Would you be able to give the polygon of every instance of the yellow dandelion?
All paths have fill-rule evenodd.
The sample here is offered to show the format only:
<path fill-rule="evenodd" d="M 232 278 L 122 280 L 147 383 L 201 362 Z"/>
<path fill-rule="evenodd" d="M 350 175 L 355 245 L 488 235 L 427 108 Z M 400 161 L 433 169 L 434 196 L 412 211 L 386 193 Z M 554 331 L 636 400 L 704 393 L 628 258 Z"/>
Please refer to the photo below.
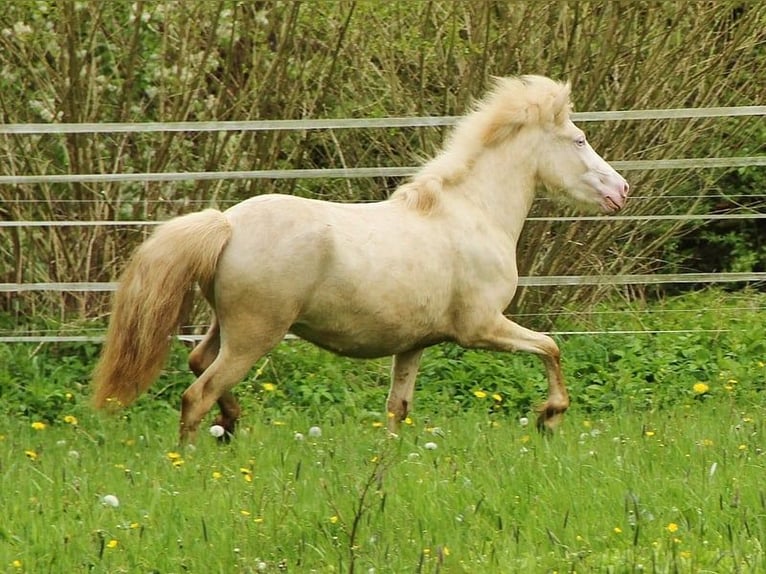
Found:
<path fill-rule="evenodd" d="M 329 518 L 330 523 L 334 524 L 338 523 L 339 519 L 340 518 L 336 515 L 334 515 Z"/>
<path fill-rule="evenodd" d="M 619 527 L 614 527 L 613 532 L 616 534 L 620 534 L 622 533 L 622 529 Z"/>
<path fill-rule="evenodd" d="M 180 458 L 172 461 L 172 465 L 177 468 L 178 468 L 185 464 L 185 463 L 184 459 Z"/>
<path fill-rule="evenodd" d="M 166 453 L 167 458 L 172 461 L 177 460 L 182 458 L 182 456 L 180 453 L 173 451 Z"/>
<path fill-rule="evenodd" d="M 138 522 L 131 522 L 129 526 L 130 529 L 138 529 L 140 525 L 139 524 Z"/>
<path fill-rule="evenodd" d="M 697 395 L 703 395 L 709 392 L 710 388 L 709 385 L 703 382 L 698 382 L 693 385 L 693 392 Z"/>
<path fill-rule="evenodd" d="M 213 471 L 212 474 L 212 478 L 216 480 L 220 479 L 223 476 L 221 472 L 217 471 Z"/>
<path fill-rule="evenodd" d="M 425 556 L 431 555 L 430 554 L 431 551 L 430 548 L 424 548 L 422 552 Z"/>
<path fill-rule="evenodd" d="M 274 426 L 284 426 L 287 424 L 283 421 L 277 420 L 273 420 L 271 424 Z"/>
<path fill-rule="evenodd" d="M 678 524 L 671 522 L 666 526 L 666 530 L 670 533 L 672 534 L 677 532 L 679 528 Z"/>
<path fill-rule="evenodd" d="M 740 451 L 744 451 L 748 448 L 746 444 L 741 444 L 738 446 L 738 450 Z"/>
<path fill-rule="evenodd" d="M 502 402 L 503 399 L 501 395 L 497 393 L 493 393 L 492 396 L 493 399 L 497 402 Z"/>
<path fill-rule="evenodd" d="M 371 464 L 372 463 L 377 463 L 379 459 L 380 458 L 376 455 L 370 459 Z"/>
<path fill-rule="evenodd" d="M 277 388 L 275 384 L 270 382 L 265 382 L 261 384 L 262 389 L 267 392 L 272 392 L 276 391 L 276 387 Z"/>
<path fill-rule="evenodd" d="M 251 513 L 247 510 L 242 509 L 239 511 L 242 516 L 246 516 L 246 517 L 251 515 Z"/>
<path fill-rule="evenodd" d="M 117 540 L 115 539 L 111 539 L 106 543 L 106 547 L 112 549 L 116 548 L 118 545 L 119 544 Z"/>
<path fill-rule="evenodd" d="M 41 421 L 36 421 L 31 424 L 31 427 L 35 430 L 39 430 L 37 431 L 43 430 L 47 427 L 46 423 L 45 423 Z"/>
<path fill-rule="evenodd" d="M 20 569 L 22 566 L 22 562 L 19 560 L 17 559 L 12 562 L 12 566 L 15 568 Z"/>
<path fill-rule="evenodd" d="M 408 417 L 406 417 L 403 422 L 408 425 L 413 425 L 414 422 L 412 418 Z"/>
<path fill-rule="evenodd" d="M 450 555 L 450 551 L 448 547 L 447 546 L 443 546 L 442 548 L 442 552 L 444 556 L 448 556 Z"/>
<path fill-rule="evenodd" d="M 655 431 L 649 430 L 648 430 L 644 433 L 646 437 L 652 437 L 656 435 Z"/>
<path fill-rule="evenodd" d="M 374 421 L 371 426 L 374 428 L 380 428 L 384 426 L 382 422 L 378 421 Z"/>
<path fill-rule="evenodd" d="M 36 460 L 38 457 L 37 451 L 29 449 L 24 451 L 26 456 L 31 460 Z"/>
<path fill-rule="evenodd" d="M 264 518 L 262 517 L 255 517 L 253 520 L 254 523 L 262 523 L 264 522 Z"/>
<path fill-rule="evenodd" d="M 393 412 L 389 411 L 387 412 L 387 416 L 390 420 L 391 419 L 396 417 L 396 414 Z"/>
<path fill-rule="evenodd" d="M 71 415 L 65 415 L 63 419 L 65 423 L 75 426 L 78 425 L 78 420 L 75 416 Z"/>
<path fill-rule="evenodd" d="M 487 393 L 485 391 L 481 390 L 476 390 L 474 391 L 473 392 L 474 396 L 480 399 L 486 398 L 487 397 Z"/>
<path fill-rule="evenodd" d="M 706 438 L 701 441 L 701 445 L 704 446 L 711 446 L 714 444 L 712 440 Z"/>

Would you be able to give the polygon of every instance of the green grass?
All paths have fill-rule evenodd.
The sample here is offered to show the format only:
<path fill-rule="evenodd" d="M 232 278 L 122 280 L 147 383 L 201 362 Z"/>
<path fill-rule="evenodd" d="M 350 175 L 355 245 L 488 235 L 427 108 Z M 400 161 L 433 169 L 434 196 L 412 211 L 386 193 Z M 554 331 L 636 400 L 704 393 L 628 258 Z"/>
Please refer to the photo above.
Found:
<path fill-rule="evenodd" d="M 545 439 L 513 419 L 472 409 L 457 417 L 432 413 L 428 421 L 417 418 L 394 440 L 367 420 L 317 421 L 298 414 L 265 423 L 250 415 L 238 439 L 221 447 L 210 436 L 201 436 L 196 450 L 175 450 L 175 416 L 141 412 L 118 420 L 85 414 L 75 424 L 60 422 L 37 431 L 31 424 L 2 423 L 0 562 L 5 571 L 44 572 L 279 572 L 282 563 L 292 572 L 348 572 L 353 561 L 356 572 L 603 572 L 766 572 L 766 505 L 763 406 L 743 410 L 723 396 L 665 412 L 587 417 L 575 410 L 553 439 Z M 119 498 L 119 507 L 105 506 L 101 500 L 109 493 Z M 321 424 L 322 437 L 309 437 L 308 427 Z"/>
<path fill-rule="evenodd" d="M 535 358 L 466 351 L 448 345 L 429 350 L 425 358 L 411 422 L 392 440 L 381 427 L 388 361 L 346 361 L 301 344 L 282 344 L 237 390 L 244 408 L 241 432 L 229 445 L 219 445 L 203 431 L 195 449 L 176 450 L 178 393 L 191 381 L 178 348 L 154 391 L 117 417 L 94 414 L 87 406 L 87 381 L 97 350 L 91 346 L 0 347 L 0 572 L 467 572 L 717 572 L 766 572 L 766 458 L 764 451 L 766 359 L 763 337 L 763 295 L 753 292 L 733 294 L 712 291 L 645 305 L 612 306 L 571 324 L 578 329 L 620 329 L 699 330 L 693 333 L 560 337 L 573 406 L 555 437 L 546 439 L 519 422 L 545 393 L 541 366 Z M 118 497 L 118 507 L 103 504 L 106 494 Z M 323 429 L 319 438 L 308 435 L 314 424 Z"/>

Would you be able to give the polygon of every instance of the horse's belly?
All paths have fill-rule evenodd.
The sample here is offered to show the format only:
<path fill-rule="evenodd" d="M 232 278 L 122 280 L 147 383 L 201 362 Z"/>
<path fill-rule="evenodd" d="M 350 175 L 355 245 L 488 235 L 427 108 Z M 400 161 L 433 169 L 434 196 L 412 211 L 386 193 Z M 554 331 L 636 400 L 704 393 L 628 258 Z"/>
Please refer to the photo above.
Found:
<path fill-rule="evenodd" d="M 321 327 L 314 326 L 303 323 L 295 323 L 290 330 L 293 334 L 322 348 L 340 355 L 356 358 L 374 358 L 393 355 L 416 348 L 423 348 L 449 339 L 445 335 L 428 332 L 417 332 L 404 328 L 383 328 L 379 326 L 366 329 L 358 324 L 347 329 L 327 326 Z"/>

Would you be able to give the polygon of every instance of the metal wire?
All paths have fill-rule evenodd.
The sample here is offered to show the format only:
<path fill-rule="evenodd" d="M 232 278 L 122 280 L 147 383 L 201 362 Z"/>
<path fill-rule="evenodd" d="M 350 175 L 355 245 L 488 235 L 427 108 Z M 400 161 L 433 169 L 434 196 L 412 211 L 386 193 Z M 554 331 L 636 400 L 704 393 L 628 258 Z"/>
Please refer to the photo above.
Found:
<path fill-rule="evenodd" d="M 624 285 L 676 284 L 687 283 L 714 283 L 757 282 L 766 281 L 766 272 L 733 272 L 729 273 L 679 273 L 657 274 L 595 275 L 573 275 L 520 277 L 518 285 L 524 287 L 571 286 Z M 117 282 L 40 282 L 38 283 L 0 283 L 0 293 L 5 292 L 21 293 L 26 292 L 111 292 L 116 290 Z"/>
<path fill-rule="evenodd" d="M 262 179 L 281 180 L 335 178 L 340 179 L 386 177 L 408 177 L 418 172 L 419 167 L 359 167 L 357 168 L 336 168 L 302 169 L 184 172 L 111 173 L 102 174 L 0 175 L 0 185 L 71 183 L 145 182 L 163 182 Z M 742 157 L 662 159 L 658 160 L 630 160 L 609 162 L 613 167 L 622 171 L 641 170 L 747 167 L 766 166 L 766 156 L 748 156 Z"/>
<path fill-rule="evenodd" d="M 0 134 L 28 134 L 123 133 L 200 132 L 260 131 L 292 131 L 299 130 L 423 127 L 453 126 L 462 116 L 421 116 L 416 117 L 358 118 L 277 120 L 181 122 L 75 123 L 61 123 L 55 124 L 37 123 L 0 125 Z M 766 115 L 766 106 L 692 108 L 576 112 L 570 115 L 574 121 L 658 120 Z"/>

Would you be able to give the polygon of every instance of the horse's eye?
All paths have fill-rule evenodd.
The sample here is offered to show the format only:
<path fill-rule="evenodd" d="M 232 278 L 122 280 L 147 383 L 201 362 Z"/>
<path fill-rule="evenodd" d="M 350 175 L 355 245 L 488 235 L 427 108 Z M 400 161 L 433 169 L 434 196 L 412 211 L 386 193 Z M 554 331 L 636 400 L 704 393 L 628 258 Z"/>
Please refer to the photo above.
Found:
<path fill-rule="evenodd" d="M 578 147 L 584 147 L 586 143 L 586 138 L 583 136 L 579 136 L 581 137 L 576 138 L 574 144 Z"/>

